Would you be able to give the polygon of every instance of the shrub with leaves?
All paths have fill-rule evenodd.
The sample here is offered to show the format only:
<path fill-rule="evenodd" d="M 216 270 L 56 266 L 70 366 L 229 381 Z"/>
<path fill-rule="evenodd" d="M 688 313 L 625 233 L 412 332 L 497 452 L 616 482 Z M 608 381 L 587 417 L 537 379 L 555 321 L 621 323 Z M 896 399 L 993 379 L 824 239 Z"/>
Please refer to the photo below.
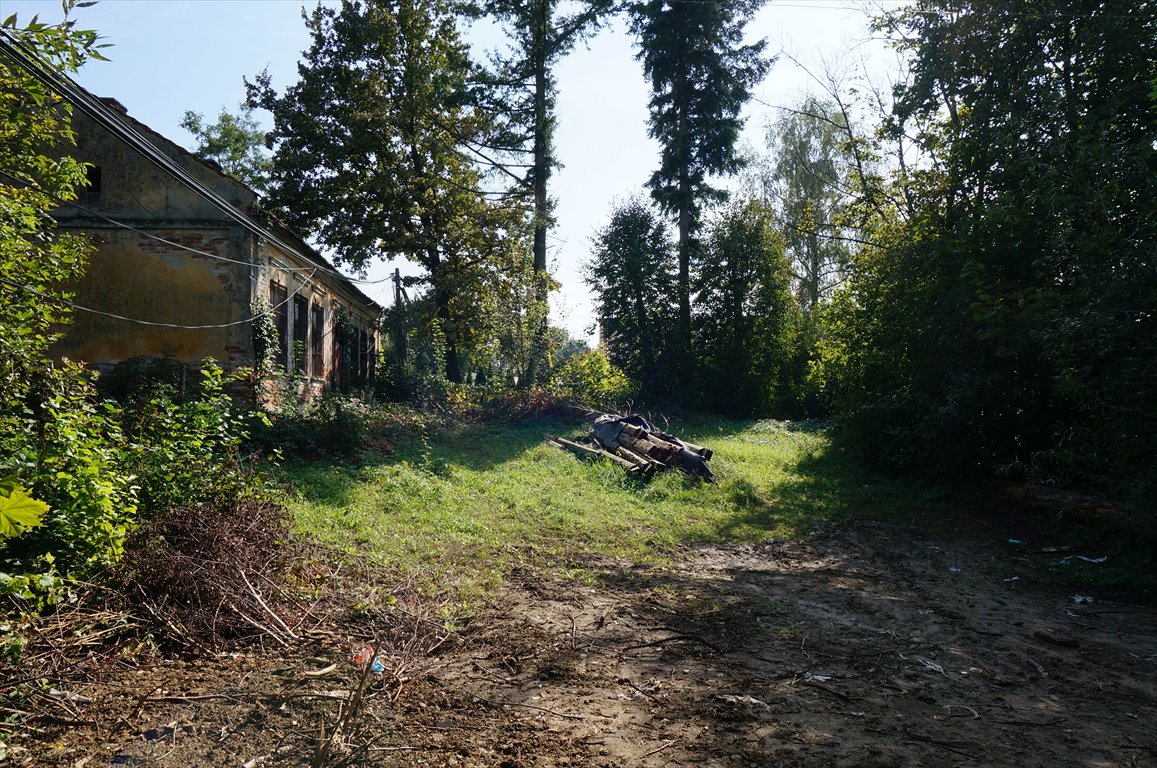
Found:
<path fill-rule="evenodd" d="M 242 445 L 247 441 L 249 420 L 242 405 L 224 391 L 229 380 L 222 369 L 212 360 L 204 360 L 195 386 L 183 396 L 169 384 L 158 382 L 145 386 L 128 397 L 122 411 L 124 430 L 124 468 L 137 479 L 142 515 L 147 518 L 167 508 L 216 500 L 235 500 L 260 495 L 263 486 L 242 453 Z"/>
<path fill-rule="evenodd" d="M 614 404 L 628 399 L 635 394 L 637 387 L 623 372 L 612 364 L 606 354 L 600 350 L 591 350 L 572 356 L 554 372 L 552 387 L 559 396 L 596 407 L 611 408 Z"/>

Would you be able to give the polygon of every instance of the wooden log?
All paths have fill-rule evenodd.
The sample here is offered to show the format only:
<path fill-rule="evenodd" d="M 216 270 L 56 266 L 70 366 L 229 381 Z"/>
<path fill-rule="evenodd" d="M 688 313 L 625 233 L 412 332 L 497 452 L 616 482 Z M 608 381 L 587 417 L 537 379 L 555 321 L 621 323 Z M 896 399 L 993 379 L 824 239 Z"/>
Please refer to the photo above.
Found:
<path fill-rule="evenodd" d="M 677 444 L 666 440 L 654 433 L 649 433 L 645 430 L 636 426 L 629 424 L 623 424 L 623 433 L 639 440 L 647 441 L 670 452 L 678 451 L 681 447 Z"/>
<path fill-rule="evenodd" d="M 713 453 L 712 449 L 700 446 L 669 434 L 661 432 L 655 433 L 661 438 L 669 442 L 677 443 L 691 451 L 701 456 L 706 460 L 712 459 Z"/>
<path fill-rule="evenodd" d="M 625 432 L 619 436 L 619 443 L 632 451 L 643 455 L 662 464 L 666 465 L 672 456 L 681 449 L 672 445 L 670 448 L 658 445 L 649 440 L 636 438 Z"/>
<path fill-rule="evenodd" d="M 643 455 L 637 453 L 622 445 L 619 445 L 616 451 L 622 457 L 642 467 L 646 474 L 652 474 L 664 465 Z"/>
<path fill-rule="evenodd" d="M 631 473 L 640 473 L 643 471 L 641 467 L 625 459 L 610 453 L 604 450 L 582 445 L 564 438 L 553 438 L 553 441 L 565 448 L 581 456 L 597 456 L 606 458 L 618 464 Z"/>

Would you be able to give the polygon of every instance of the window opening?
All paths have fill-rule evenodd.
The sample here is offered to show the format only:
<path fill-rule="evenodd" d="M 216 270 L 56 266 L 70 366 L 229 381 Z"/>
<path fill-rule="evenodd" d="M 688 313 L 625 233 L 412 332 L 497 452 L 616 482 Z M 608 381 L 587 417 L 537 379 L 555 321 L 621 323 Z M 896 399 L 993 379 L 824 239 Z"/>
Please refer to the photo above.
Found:
<path fill-rule="evenodd" d="M 323 306 L 318 303 L 314 303 L 311 308 L 311 376 L 319 378 L 324 375 L 324 313 Z"/>
<path fill-rule="evenodd" d="M 273 317 L 278 339 L 278 351 L 277 366 L 283 370 L 289 371 L 288 364 L 289 339 L 288 332 L 288 288 L 271 281 L 270 286 L 270 303 L 274 308 Z"/>
<path fill-rule="evenodd" d="M 99 202 L 102 190 L 102 169 L 100 166 L 90 165 L 86 167 L 86 185 L 76 188 L 77 202 L 83 205 L 91 205 Z"/>
<path fill-rule="evenodd" d="M 295 369 L 299 374 L 305 375 L 308 370 L 308 354 L 309 350 L 308 341 L 309 320 L 308 311 L 308 300 L 299 293 L 293 297 L 293 333 L 292 337 Z"/>

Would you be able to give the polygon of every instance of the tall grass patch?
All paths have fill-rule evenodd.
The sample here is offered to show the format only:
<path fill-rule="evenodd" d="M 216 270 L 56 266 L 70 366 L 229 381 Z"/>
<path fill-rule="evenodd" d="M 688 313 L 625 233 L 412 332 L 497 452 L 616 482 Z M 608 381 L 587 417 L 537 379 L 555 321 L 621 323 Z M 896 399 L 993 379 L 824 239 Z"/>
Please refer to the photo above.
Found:
<path fill-rule="evenodd" d="M 680 548 L 700 542 L 745 541 L 798 537 L 821 525 L 857 515 L 893 519 L 913 513 L 922 497 L 908 488 L 865 473 L 834 452 L 822 427 L 771 421 L 744 422 L 699 418 L 678 430 L 688 440 L 714 448 L 712 465 L 719 482 L 708 485 L 669 471 L 643 483 L 609 462 L 586 462 L 544 443 L 545 434 L 578 435 L 586 427 L 567 421 L 536 421 L 513 425 L 473 424 L 405 437 L 389 457 L 359 465 L 288 464 L 284 469 L 295 491 L 289 505 L 302 531 L 338 547 L 364 552 L 396 568 L 428 578 L 432 588 L 485 589 L 519 564 L 552 567 L 572 574 L 604 558 L 646 563 L 662 562 Z"/>

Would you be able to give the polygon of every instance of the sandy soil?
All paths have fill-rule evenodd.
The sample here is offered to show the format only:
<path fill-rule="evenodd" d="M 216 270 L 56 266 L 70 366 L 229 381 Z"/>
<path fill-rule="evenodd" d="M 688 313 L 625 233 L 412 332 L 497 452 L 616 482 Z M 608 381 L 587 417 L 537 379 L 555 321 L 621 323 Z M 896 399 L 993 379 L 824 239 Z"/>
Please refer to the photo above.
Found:
<path fill-rule="evenodd" d="M 383 650 L 384 673 L 371 676 L 356 716 L 346 718 L 358 687 L 354 633 L 316 631 L 291 648 L 86 675 L 38 725 L 40 733 L 9 757 L 14 765 L 181 766 L 399 765 L 404 766 L 705 766 L 1157 766 L 1157 610 L 1101 599 L 1089 601 L 1031 564 L 1006 538 L 944 542 L 886 525 L 859 523 L 820 533 L 803 542 L 695 547 L 684 551 L 674 567 L 658 569 L 613 562 L 592 564 L 593 579 L 580 584 L 535 572 L 516 572 L 488 610 L 441 642 L 412 643 Z"/>

